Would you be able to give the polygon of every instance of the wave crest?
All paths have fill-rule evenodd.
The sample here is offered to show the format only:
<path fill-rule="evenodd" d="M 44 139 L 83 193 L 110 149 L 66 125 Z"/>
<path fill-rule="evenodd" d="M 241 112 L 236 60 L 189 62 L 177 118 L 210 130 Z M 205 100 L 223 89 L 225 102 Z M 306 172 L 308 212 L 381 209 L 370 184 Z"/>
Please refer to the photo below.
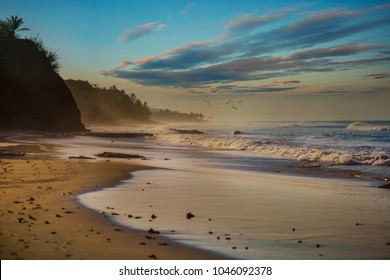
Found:
<path fill-rule="evenodd" d="M 385 149 L 365 146 L 357 147 L 332 147 L 300 145 L 296 145 L 290 142 L 276 138 L 264 138 L 255 140 L 249 137 L 242 137 L 203 135 L 191 135 L 161 134 L 160 139 L 167 141 L 177 143 L 194 145 L 209 148 L 231 150 L 238 150 L 250 152 L 269 157 L 288 159 L 295 159 L 304 162 L 318 163 L 322 165 L 373 165 L 390 166 L 390 151 Z"/>
<path fill-rule="evenodd" d="M 354 122 L 350 124 L 345 128 L 348 130 L 369 131 L 390 131 L 390 126 L 371 125 L 371 124 L 360 122 Z"/>

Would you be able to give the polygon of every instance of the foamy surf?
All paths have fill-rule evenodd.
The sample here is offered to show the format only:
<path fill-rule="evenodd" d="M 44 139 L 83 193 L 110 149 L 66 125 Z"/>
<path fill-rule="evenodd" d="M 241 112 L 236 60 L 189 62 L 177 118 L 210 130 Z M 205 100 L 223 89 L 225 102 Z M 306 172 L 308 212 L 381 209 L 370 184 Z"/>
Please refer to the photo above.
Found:
<path fill-rule="evenodd" d="M 303 144 L 299 145 L 288 139 L 270 138 L 254 139 L 254 137 L 236 136 L 192 135 L 182 135 L 172 133 L 168 134 L 160 134 L 159 139 L 175 143 L 193 145 L 214 149 L 235 150 L 244 151 L 262 156 L 275 158 L 288 159 L 295 159 L 301 161 L 307 161 L 324 165 L 334 164 L 339 165 L 369 165 L 390 166 L 390 153 L 389 149 L 379 147 L 359 146 L 344 147 L 340 146 L 327 147 L 325 146 L 312 146 Z"/>

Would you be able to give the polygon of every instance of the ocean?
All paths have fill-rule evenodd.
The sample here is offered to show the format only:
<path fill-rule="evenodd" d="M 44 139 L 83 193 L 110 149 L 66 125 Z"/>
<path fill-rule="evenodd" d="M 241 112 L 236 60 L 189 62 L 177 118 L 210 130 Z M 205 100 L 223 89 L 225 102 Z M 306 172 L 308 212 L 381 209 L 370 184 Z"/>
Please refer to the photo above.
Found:
<path fill-rule="evenodd" d="M 45 141 L 64 146 L 60 150 L 65 158 L 72 155 L 94 156 L 97 152 L 111 151 L 145 156 L 147 160 L 130 160 L 153 168 L 132 173 L 131 179 L 122 182 L 115 187 L 80 195 L 77 199 L 85 206 L 109 215 L 114 222 L 133 228 L 144 230 L 147 236 L 150 228 L 175 241 L 217 252 L 236 258 L 251 259 L 347 259 L 390 258 L 389 248 L 383 245 L 390 236 L 390 193 L 388 189 L 376 188 L 389 184 L 390 172 L 390 122 L 363 122 L 334 121 L 328 122 L 246 122 L 225 124 L 211 123 L 188 124 L 150 125 L 131 127 L 94 127 L 93 131 L 148 132 L 154 136 L 143 138 L 100 138 L 85 136 L 77 136 L 64 139 L 49 139 Z M 187 212 L 195 215 L 193 219 L 186 219 Z M 111 216 L 108 209 L 115 209 L 116 214 Z"/>
<path fill-rule="evenodd" d="M 211 126 L 206 128 L 198 127 L 206 134 L 196 135 L 179 134 L 166 128 L 158 132 L 158 138 L 172 143 L 203 147 L 209 149 L 238 154 L 244 156 L 278 160 L 284 165 L 286 160 L 291 160 L 291 167 L 297 166 L 302 168 L 309 167 L 315 168 L 349 170 L 352 174 L 360 172 L 368 179 L 385 179 L 389 177 L 390 157 L 390 122 L 353 122 L 341 121 L 339 122 L 248 122 L 243 124 Z M 248 164 L 253 166 L 251 160 Z M 179 127 L 185 130 L 186 127 Z"/>

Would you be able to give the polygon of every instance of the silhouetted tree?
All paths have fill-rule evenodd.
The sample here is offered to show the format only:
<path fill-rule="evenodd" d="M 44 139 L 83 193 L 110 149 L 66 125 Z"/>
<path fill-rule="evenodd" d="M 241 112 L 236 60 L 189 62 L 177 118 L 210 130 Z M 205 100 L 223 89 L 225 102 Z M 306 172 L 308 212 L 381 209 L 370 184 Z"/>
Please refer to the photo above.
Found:
<path fill-rule="evenodd" d="M 0 20 L 0 39 L 3 39 L 10 38 L 10 33 L 7 22 Z"/>
<path fill-rule="evenodd" d="M 17 33 L 17 32 L 24 31 L 28 31 L 31 29 L 27 28 L 22 28 L 20 27 L 24 24 L 23 19 L 17 16 L 10 16 L 4 21 L 0 21 L 0 37 L 10 39 L 14 39 L 18 38 Z"/>
<path fill-rule="evenodd" d="M 146 102 L 142 103 L 133 92 L 131 95 L 126 94 L 124 90 L 120 90 L 114 85 L 108 88 L 91 85 L 88 81 L 74 80 L 66 80 L 67 85 L 72 92 L 80 110 L 83 120 L 87 122 L 99 122 L 122 121 L 138 121 L 147 122 L 151 113 Z"/>
<path fill-rule="evenodd" d="M 199 113 L 192 113 L 194 112 L 188 113 L 184 113 L 176 111 L 172 111 L 168 109 L 162 110 L 161 108 L 160 110 L 152 112 L 152 114 L 151 119 L 159 121 L 176 122 L 204 122 L 203 118 L 204 118 L 203 114 Z"/>
<path fill-rule="evenodd" d="M 37 37 L 39 36 L 37 35 L 34 37 L 26 38 L 29 40 L 33 42 L 37 47 L 40 52 L 46 57 L 47 61 L 50 65 L 53 70 L 57 73 L 61 67 L 58 60 L 59 60 L 58 54 L 54 51 L 48 49 L 44 44 L 41 38 Z"/>

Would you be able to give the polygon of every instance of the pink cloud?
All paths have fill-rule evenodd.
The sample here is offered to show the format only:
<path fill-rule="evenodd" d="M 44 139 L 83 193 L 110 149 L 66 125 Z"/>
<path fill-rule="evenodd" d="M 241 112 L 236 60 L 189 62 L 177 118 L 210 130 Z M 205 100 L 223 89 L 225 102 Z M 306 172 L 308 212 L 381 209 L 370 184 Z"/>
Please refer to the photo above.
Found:
<path fill-rule="evenodd" d="M 224 41 L 229 37 L 227 36 L 222 36 L 218 38 L 213 40 L 205 41 L 194 42 L 163 52 L 160 53 L 149 57 L 141 58 L 135 60 L 134 63 L 138 64 L 142 64 L 151 62 L 163 57 L 186 51 L 191 49 L 210 45 Z M 130 64 L 129 62 L 128 64 L 124 66 L 126 66 Z"/>

